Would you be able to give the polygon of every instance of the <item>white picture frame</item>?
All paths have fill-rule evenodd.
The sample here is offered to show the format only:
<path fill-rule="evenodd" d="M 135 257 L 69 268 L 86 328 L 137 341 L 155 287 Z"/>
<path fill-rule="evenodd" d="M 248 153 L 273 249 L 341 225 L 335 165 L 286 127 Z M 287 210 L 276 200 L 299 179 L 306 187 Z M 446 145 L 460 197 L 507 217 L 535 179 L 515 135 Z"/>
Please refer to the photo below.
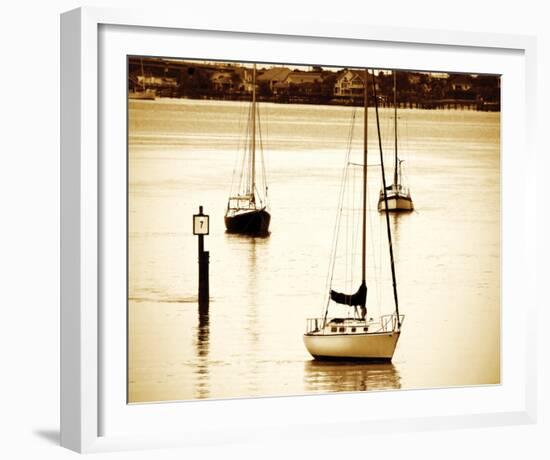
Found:
<path fill-rule="evenodd" d="M 536 87 L 536 43 L 533 37 L 522 36 L 333 24 L 285 24 L 253 23 L 212 24 L 194 21 L 188 14 L 160 11 L 118 10 L 86 7 L 65 13 L 61 20 L 61 114 L 61 445 L 80 452 L 210 444 L 245 439 L 253 434 L 267 438 L 316 438 L 385 431 L 522 424 L 536 422 L 536 336 L 529 324 L 536 324 L 537 304 L 534 287 L 535 271 L 535 226 L 526 224 L 535 221 L 534 204 L 527 198 L 535 193 L 535 182 L 527 179 L 525 163 L 534 163 L 533 139 Z M 384 68 L 392 49 L 410 51 L 400 56 L 400 68 L 421 68 L 418 58 L 428 50 L 447 62 L 446 71 L 480 71 L 503 67 L 502 169 L 502 328 L 503 379 L 500 386 L 470 389 L 399 391 L 369 395 L 370 414 L 319 413 L 316 408 L 324 395 L 283 398 L 268 398 L 147 405 L 132 408 L 129 418 L 123 389 L 118 387 L 126 368 L 113 377 L 125 350 L 126 338 L 113 325 L 125 315 L 125 305 L 120 306 L 122 313 L 110 323 L 101 310 L 106 279 L 103 245 L 114 243 L 101 238 L 114 227 L 102 225 L 102 213 L 116 215 L 118 208 L 103 209 L 105 190 L 119 192 L 109 170 L 118 166 L 100 156 L 100 149 L 111 148 L 102 136 L 102 97 L 106 90 L 101 61 L 126 54 L 127 33 L 140 43 L 139 37 L 149 34 L 141 54 L 154 53 L 155 42 L 173 56 L 179 44 L 175 42 L 181 34 L 211 40 L 237 40 L 240 47 L 237 59 L 247 58 L 275 62 L 299 59 L 299 49 L 295 57 L 288 57 L 288 44 L 296 43 L 312 51 L 322 43 L 324 52 L 334 46 L 356 47 L 370 46 L 377 67 Z M 329 395 L 341 407 L 353 407 L 360 394 Z M 172 431 L 147 429 L 147 419 L 156 425 L 166 423 L 179 428 Z M 228 58 L 227 48 L 205 56 L 204 49 L 195 51 L 203 58 Z M 229 429 L 223 414 L 238 409 L 241 414 Z M 125 258 L 115 250 L 112 261 L 115 266 L 125 265 Z M 390 405 L 396 412 L 381 418 L 379 407 Z M 106 358 L 105 341 L 115 348 L 115 358 Z M 126 84 L 124 73 L 113 90 L 117 94 Z M 513 305 L 521 306 L 512 323 L 509 313 Z M 454 68 L 444 53 L 456 53 Z M 286 411 L 297 408 L 291 424 Z M 462 53 L 470 53 L 472 58 L 466 66 Z M 131 54 L 139 54 L 139 44 L 135 44 Z M 461 410 L 451 404 L 458 397 Z M 524 286 L 521 295 L 514 283 Z M 361 65 L 349 55 L 350 64 Z M 115 429 L 124 423 L 126 432 Z M 217 417 L 218 424 L 206 422 Z M 255 417 L 253 426 L 246 420 Z"/>

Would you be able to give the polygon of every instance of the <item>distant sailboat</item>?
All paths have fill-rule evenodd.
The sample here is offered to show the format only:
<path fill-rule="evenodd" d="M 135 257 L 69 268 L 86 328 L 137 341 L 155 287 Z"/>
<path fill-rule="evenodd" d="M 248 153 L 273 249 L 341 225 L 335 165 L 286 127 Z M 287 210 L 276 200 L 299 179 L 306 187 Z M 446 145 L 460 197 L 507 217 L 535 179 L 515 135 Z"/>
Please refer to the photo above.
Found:
<path fill-rule="evenodd" d="M 402 164 L 404 160 L 399 159 L 398 155 L 397 114 L 397 103 L 396 72 L 394 69 L 393 73 L 394 85 L 393 89 L 394 97 L 394 151 L 395 155 L 393 183 L 386 188 L 387 202 L 388 210 L 392 212 L 406 211 L 410 211 L 414 210 L 414 206 L 409 187 L 403 184 L 403 177 Z M 385 191 L 381 189 L 378 204 L 378 210 L 381 212 L 386 209 Z"/>
<path fill-rule="evenodd" d="M 305 346 L 311 355 L 317 359 L 352 359 L 391 361 L 399 338 L 404 316 L 399 314 L 397 291 L 391 236 L 388 211 L 385 211 L 395 306 L 395 313 L 380 316 L 377 320 L 367 318 L 366 248 L 367 178 L 367 85 L 368 72 L 365 68 L 364 109 L 364 130 L 362 192 L 362 243 L 361 247 L 362 259 L 362 273 L 361 284 L 354 294 L 346 294 L 330 290 L 325 311 L 323 318 L 308 319 L 306 332 L 303 337 Z M 384 186 L 383 191 L 385 203 L 389 202 L 384 175 L 382 147 L 380 139 L 380 132 L 378 112 L 378 103 L 376 99 L 376 89 L 373 72 L 372 76 L 375 99 L 376 116 L 383 181 Z M 337 317 L 329 318 L 328 314 L 331 301 L 337 304 L 353 307 L 353 315 L 346 317 Z"/>
<path fill-rule="evenodd" d="M 268 236 L 271 216 L 268 211 L 267 192 L 267 187 L 265 175 L 265 168 L 262 168 L 263 174 L 263 189 L 258 188 L 256 166 L 256 139 L 257 125 L 256 88 L 256 66 L 254 63 L 252 82 L 252 101 L 248 126 L 249 142 L 240 174 L 239 189 L 236 194 L 229 196 L 227 208 L 224 220 L 227 232 L 247 235 L 260 236 Z"/>

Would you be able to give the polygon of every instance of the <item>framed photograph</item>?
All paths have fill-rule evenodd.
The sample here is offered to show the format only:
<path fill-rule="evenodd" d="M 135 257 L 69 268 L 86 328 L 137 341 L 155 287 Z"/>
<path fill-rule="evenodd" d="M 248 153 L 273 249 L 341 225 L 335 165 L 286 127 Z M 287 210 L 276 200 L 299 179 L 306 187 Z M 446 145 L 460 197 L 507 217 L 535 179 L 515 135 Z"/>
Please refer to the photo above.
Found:
<path fill-rule="evenodd" d="M 360 26 L 243 24 L 211 26 L 179 19 L 182 15 L 84 8 L 62 15 L 62 351 L 62 445 L 80 452 L 205 444 L 245 440 L 255 436 L 318 438 L 351 433 L 529 423 L 536 421 L 534 330 L 537 303 L 534 288 L 534 255 L 529 249 L 535 216 L 528 197 L 535 192 L 527 167 L 535 161 L 530 142 L 534 99 L 535 41 L 529 37 Z"/>

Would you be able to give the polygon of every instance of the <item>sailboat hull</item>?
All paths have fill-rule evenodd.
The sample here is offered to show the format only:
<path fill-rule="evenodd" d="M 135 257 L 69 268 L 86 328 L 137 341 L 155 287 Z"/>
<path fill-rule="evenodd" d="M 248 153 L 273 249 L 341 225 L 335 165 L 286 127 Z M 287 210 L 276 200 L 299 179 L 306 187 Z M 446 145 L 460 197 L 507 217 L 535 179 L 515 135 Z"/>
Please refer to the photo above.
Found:
<path fill-rule="evenodd" d="M 387 197 L 388 207 L 388 212 L 410 211 L 414 211 L 414 206 L 412 200 L 410 196 L 398 195 L 397 195 Z M 384 198 L 380 197 L 378 204 L 378 211 L 381 212 L 385 211 L 386 207 Z"/>
<path fill-rule="evenodd" d="M 400 331 L 391 331 L 387 332 L 359 334 L 318 334 L 312 333 L 303 335 L 304 343 L 308 351 L 315 359 L 326 360 L 356 360 L 379 361 L 391 361 L 400 335 Z"/>
<path fill-rule="evenodd" d="M 225 215 L 225 224 L 227 232 L 240 234 L 261 236 L 269 234 L 269 228 L 271 216 L 265 209 L 260 210 L 253 210 L 239 213 L 229 216 Z"/>

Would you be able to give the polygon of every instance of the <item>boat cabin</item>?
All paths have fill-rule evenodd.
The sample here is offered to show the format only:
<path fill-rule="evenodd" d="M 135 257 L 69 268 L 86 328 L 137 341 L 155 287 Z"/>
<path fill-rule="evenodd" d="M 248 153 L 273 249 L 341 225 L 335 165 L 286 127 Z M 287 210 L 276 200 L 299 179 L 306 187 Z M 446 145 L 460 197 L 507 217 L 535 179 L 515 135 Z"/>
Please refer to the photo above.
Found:
<path fill-rule="evenodd" d="M 387 332 L 394 330 L 399 330 L 397 315 L 391 314 L 389 315 L 383 315 L 378 322 L 372 318 L 366 320 L 354 318 L 333 318 L 324 320 L 323 318 L 311 318 L 307 320 L 306 334 L 322 335 L 357 334 L 361 334 Z M 400 315 L 400 322 L 402 323 L 404 319 L 404 315 Z"/>
<path fill-rule="evenodd" d="M 251 211 L 264 208 L 263 206 L 259 206 L 258 207 L 253 195 L 236 195 L 238 196 L 233 196 L 228 199 L 227 211 L 226 215 L 232 215 L 236 214 L 240 212 L 244 212 Z"/>
<path fill-rule="evenodd" d="M 401 184 L 391 184 L 386 187 L 386 192 L 388 196 L 389 197 L 394 195 L 409 196 L 410 196 L 410 194 L 409 187 Z M 380 196 L 383 200 L 384 195 L 384 189 L 380 190 Z"/>
<path fill-rule="evenodd" d="M 314 318 L 312 319 L 308 319 L 307 329 L 307 333 L 336 334 L 359 334 L 368 332 L 372 320 L 370 321 L 353 318 L 337 318 L 327 319 L 323 327 L 323 319 L 319 318 Z"/>

